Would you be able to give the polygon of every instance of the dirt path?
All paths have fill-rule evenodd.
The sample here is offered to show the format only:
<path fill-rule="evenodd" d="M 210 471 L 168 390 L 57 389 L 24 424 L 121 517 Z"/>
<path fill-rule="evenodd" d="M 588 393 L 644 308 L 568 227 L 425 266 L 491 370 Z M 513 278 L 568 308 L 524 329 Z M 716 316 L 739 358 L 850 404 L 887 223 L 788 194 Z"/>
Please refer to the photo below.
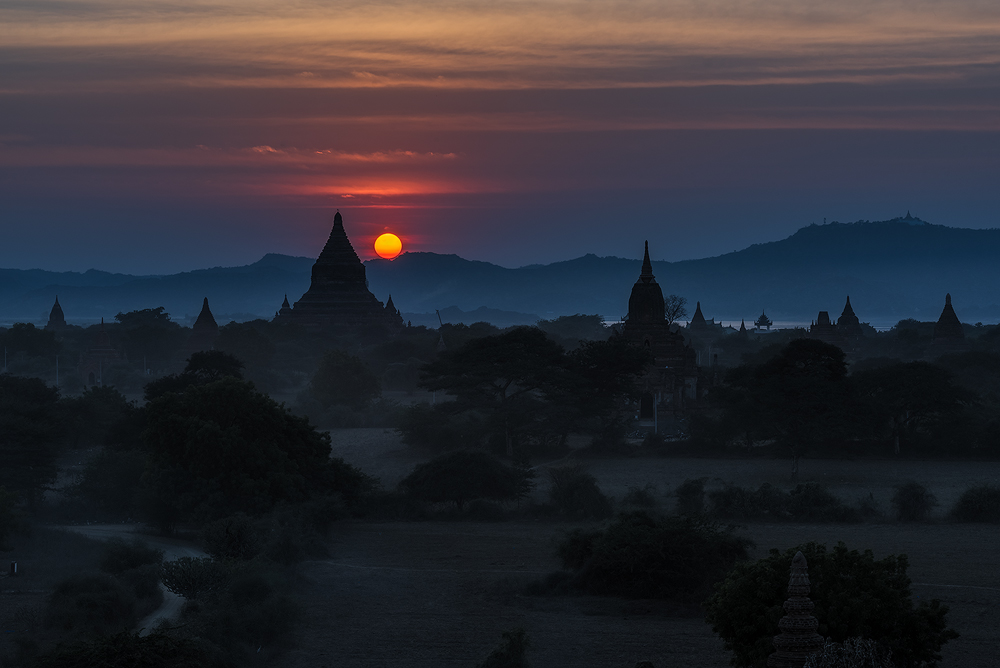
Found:
<path fill-rule="evenodd" d="M 107 540 L 113 538 L 121 538 L 130 539 L 138 536 L 150 546 L 163 551 L 165 561 L 172 561 L 182 557 L 198 558 L 209 556 L 193 543 L 168 538 L 139 534 L 142 525 L 129 524 L 127 525 L 68 525 L 57 528 L 78 533 L 97 540 Z M 162 621 L 172 621 L 178 618 L 184 602 L 184 598 L 169 591 L 161 584 L 164 600 L 160 608 L 143 618 L 137 625 L 141 635 L 146 635 Z"/>

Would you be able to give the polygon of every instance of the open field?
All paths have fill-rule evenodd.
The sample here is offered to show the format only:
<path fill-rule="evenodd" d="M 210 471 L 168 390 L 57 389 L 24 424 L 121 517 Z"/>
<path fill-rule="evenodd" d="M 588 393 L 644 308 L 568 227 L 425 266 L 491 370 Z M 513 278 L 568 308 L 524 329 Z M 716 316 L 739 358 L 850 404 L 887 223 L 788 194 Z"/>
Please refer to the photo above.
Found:
<path fill-rule="evenodd" d="M 577 525 L 546 523 L 513 523 L 419 522 L 415 523 L 349 523 L 338 525 L 331 543 L 332 559 L 307 563 L 303 570 L 308 583 L 300 600 L 305 608 L 297 646 L 285 660 L 288 667 L 387 667 L 392 666 L 473 668 L 499 641 L 501 631 L 520 626 L 527 630 L 534 647 L 529 656 L 534 666 L 553 667 L 632 668 L 638 660 L 650 660 L 657 666 L 722 667 L 728 665 L 728 654 L 696 611 L 676 609 L 653 601 L 627 601 L 586 596 L 532 597 L 521 595 L 525 584 L 558 567 L 553 544 L 563 532 Z M 1000 578 L 991 547 L 998 543 L 996 526 L 938 524 L 926 526 L 876 525 L 751 525 L 741 532 L 757 542 L 756 556 L 764 555 L 771 546 L 784 549 L 812 539 L 831 544 L 841 539 L 853 548 L 871 548 L 879 557 L 901 552 L 909 554 L 915 598 L 939 598 L 950 606 L 949 621 L 963 636 L 945 647 L 943 667 L 995 667 L 996 629 L 1000 627 Z"/>
<path fill-rule="evenodd" d="M 837 460 L 801 459 L 797 481 L 791 481 L 789 459 L 725 459 L 654 457 L 643 456 L 630 458 L 564 459 L 532 462 L 538 472 L 536 496 L 543 499 L 549 490 L 545 468 L 580 462 L 594 475 L 605 494 L 620 499 L 631 486 L 655 485 L 656 495 L 664 508 L 671 509 L 673 490 L 686 479 L 707 478 L 706 489 L 718 488 L 729 482 L 754 489 L 765 482 L 787 489 L 804 482 L 818 482 L 849 504 L 870 495 L 887 513 L 895 485 L 912 480 L 925 485 L 937 498 L 940 504 L 936 512 L 939 517 L 946 513 L 964 490 L 971 486 L 989 483 L 1000 486 L 1000 461 L 882 460 Z M 414 451 L 403 444 L 394 429 L 335 429 L 331 433 L 333 453 L 370 474 L 380 478 L 387 489 L 391 489 L 419 463 L 430 458 L 431 454 Z"/>
<path fill-rule="evenodd" d="M 643 659 L 657 666 L 727 666 L 729 656 L 696 610 L 681 610 L 657 602 L 577 597 L 531 597 L 522 595 L 525 584 L 559 567 L 553 548 L 565 532 L 581 524 L 524 521 L 491 524 L 462 522 L 348 523 L 337 525 L 330 543 L 331 559 L 306 563 L 305 614 L 298 645 L 287 658 L 288 666 L 459 666 L 472 668 L 499 643 L 501 630 L 524 627 L 534 643 L 529 656 L 534 666 L 630 668 Z M 963 636 L 945 647 L 942 667 L 996 666 L 996 629 L 1000 627 L 1000 572 L 994 555 L 1000 544 L 999 527 L 938 521 L 921 526 L 886 521 L 861 525 L 811 524 L 751 524 L 738 530 L 756 542 L 754 557 L 811 540 L 832 544 L 842 540 L 853 549 L 872 549 L 877 556 L 908 553 L 915 599 L 938 598 L 950 606 L 949 621 Z M 911 479 L 926 485 L 941 501 L 940 516 L 969 485 L 1000 481 L 1000 464 L 992 462 L 847 461 L 802 460 L 798 482 L 819 481 L 847 502 L 870 494 L 887 511 L 894 485 Z M 787 460 L 635 458 L 582 460 L 607 494 L 620 498 L 630 486 L 655 485 L 660 506 L 670 510 L 672 490 L 686 478 L 708 477 L 708 489 L 729 482 L 755 487 L 765 482 L 790 487 Z M 332 433 L 335 453 L 376 476 L 389 488 L 429 455 L 406 449 L 393 432 L 384 430 L 343 430 Z M 546 476 L 539 475 L 536 496 L 543 498 L 547 490 Z"/>

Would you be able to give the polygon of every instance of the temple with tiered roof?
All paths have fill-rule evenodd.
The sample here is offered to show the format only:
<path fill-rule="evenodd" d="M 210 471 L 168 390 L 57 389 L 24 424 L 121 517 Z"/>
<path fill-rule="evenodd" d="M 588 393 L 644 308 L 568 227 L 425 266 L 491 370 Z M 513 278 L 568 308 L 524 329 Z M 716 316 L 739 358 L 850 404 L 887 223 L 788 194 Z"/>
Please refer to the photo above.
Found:
<path fill-rule="evenodd" d="M 298 324 L 308 329 L 341 333 L 373 326 L 392 332 L 403 327 L 402 316 L 391 302 L 384 305 L 369 290 L 366 278 L 366 269 L 347 237 L 342 216 L 338 211 L 328 240 L 312 269 L 311 284 L 307 292 L 290 307 L 287 298 L 274 319 L 276 323 Z"/>
<path fill-rule="evenodd" d="M 666 319 L 663 292 L 653 276 L 647 241 L 640 276 L 633 286 L 629 300 L 629 311 L 623 322 L 622 333 L 625 339 L 634 345 L 643 347 L 651 353 L 651 363 L 641 381 L 643 392 L 638 415 L 640 426 L 651 427 L 658 432 L 668 432 L 677 426 L 669 424 L 680 418 L 688 405 L 697 399 L 698 369 L 695 360 L 695 351 L 686 344 L 683 336 L 672 329 Z"/>

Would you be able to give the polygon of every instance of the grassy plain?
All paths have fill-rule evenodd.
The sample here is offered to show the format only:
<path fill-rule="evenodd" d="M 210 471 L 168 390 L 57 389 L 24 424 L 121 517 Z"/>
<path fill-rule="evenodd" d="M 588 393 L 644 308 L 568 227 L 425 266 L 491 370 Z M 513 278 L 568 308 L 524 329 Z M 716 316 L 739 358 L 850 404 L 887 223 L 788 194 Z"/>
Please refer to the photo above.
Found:
<path fill-rule="evenodd" d="M 285 660 L 293 668 L 403 666 L 472 668 L 498 644 L 501 631 L 520 626 L 527 630 L 533 645 L 529 655 L 533 666 L 631 668 L 644 659 L 657 666 L 724 667 L 730 658 L 698 612 L 653 601 L 627 601 L 586 596 L 536 597 L 522 595 L 527 583 L 559 568 L 553 549 L 562 535 L 581 524 L 528 520 L 493 523 L 454 521 L 398 522 L 350 522 L 337 525 L 330 541 L 331 558 L 305 564 L 304 620 L 297 646 Z M 908 553 L 915 599 L 938 598 L 950 606 L 949 621 L 963 636 L 945 647 L 942 667 L 996 666 L 996 631 L 1000 626 L 1000 568 L 994 554 L 1000 545 L 1000 527 L 952 523 L 942 517 L 967 486 L 1000 480 L 1000 463 L 958 462 L 802 460 L 798 482 L 819 481 L 848 503 L 870 495 L 887 512 L 895 484 L 913 479 L 927 486 L 942 502 L 934 522 L 909 526 L 886 519 L 860 525 L 751 523 L 738 530 L 755 541 L 754 558 L 813 539 L 830 545 L 842 540 L 852 549 L 872 549 L 877 556 Z M 755 487 L 765 482 L 786 488 L 793 486 L 785 460 L 632 457 L 582 460 L 608 495 L 621 498 L 631 486 L 653 485 L 661 509 L 673 510 L 672 491 L 686 478 L 707 477 L 709 490 L 729 482 Z M 381 479 L 389 489 L 429 455 L 406 448 L 392 430 L 340 430 L 332 433 L 335 453 Z M 542 463 L 536 493 L 541 500 L 548 492 Z"/>

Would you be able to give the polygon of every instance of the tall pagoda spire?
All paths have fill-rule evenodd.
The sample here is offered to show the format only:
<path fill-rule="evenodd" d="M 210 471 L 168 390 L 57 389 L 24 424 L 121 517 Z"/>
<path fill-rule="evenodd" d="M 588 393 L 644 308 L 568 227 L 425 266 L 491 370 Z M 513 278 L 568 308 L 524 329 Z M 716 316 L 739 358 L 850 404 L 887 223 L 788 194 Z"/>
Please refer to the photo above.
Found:
<path fill-rule="evenodd" d="M 644 257 L 640 275 L 640 280 L 644 283 L 648 284 L 655 279 L 652 270 L 648 247 L 648 239 L 645 243 Z"/>
<path fill-rule="evenodd" d="M 337 210 L 328 240 L 312 268 L 310 289 L 290 308 L 286 301 L 276 315 L 276 322 L 295 322 L 312 329 L 346 331 L 369 325 L 380 325 L 388 332 L 396 331 L 404 325 L 394 305 L 391 314 L 369 289 L 366 277 L 366 268 L 355 251 L 346 233 L 342 215 Z"/>
<path fill-rule="evenodd" d="M 49 318 L 45 328 L 47 330 L 57 330 L 66 326 L 66 323 L 63 311 L 56 295 L 54 304 L 50 312 Z"/>
<path fill-rule="evenodd" d="M 697 327 L 702 327 L 706 325 L 706 320 L 702 312 L 700 305 L 700 300 L 696 304 L 696 309 L 694 314 L 690 322 L 690 326 Z"/>
<path fill-rule="evenodd" d="M 951 295 L 946 293 L 945 305 L 940 317 L 934 327 L 933 339 L 959 339 L 964 338 L 964 331 L 960 321 L 952 305 Z"/>
<path fill-rule="evenodd" d="M 814 604 L 809 597 L 811 587 L 809 578 L 807 561 L 802 552 L 798 551 L 792 560 L 789 583 L 787 589 L 788 598 L 783 606 L 786 613 L 779 621 L 780 634 L 773 637 L 773 644 L 776 651 L 767 657 L 766 665 L 770 668 L 801 668 L 812 654 L 817 653 L 822 647 L 825 639 L 817 633 L 819 622 L 813 614 Z"/>

